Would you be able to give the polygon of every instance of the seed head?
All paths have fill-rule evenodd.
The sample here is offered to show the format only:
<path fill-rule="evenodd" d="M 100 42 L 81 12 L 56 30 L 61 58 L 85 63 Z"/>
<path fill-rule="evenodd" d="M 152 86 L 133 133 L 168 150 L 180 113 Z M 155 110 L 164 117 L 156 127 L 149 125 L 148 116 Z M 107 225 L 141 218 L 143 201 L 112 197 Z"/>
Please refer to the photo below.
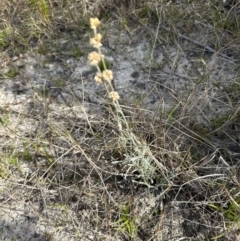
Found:
<path fill-rule="evenodd" d="M 90 18 L 90 25 L 91 29 L 96 30 L 96 29 L 100 24 L 101 23 L 99 19 L 97 18 Z"/>
<path fill-rule="evenodd" d="M 91 45 L 96 48 L 100 48 L 102 45 L 101 43 L 102 35 L 98 33 L 99 34 L 97 34 L 92 38 L 90 40 L 90 45 Z"/>
<path fill-rule="evenodd" d="M 91 65 L 97 65 L 101 60 L 103 56 L 103 55 L 100 54 L 94 51 L 95 52 L 91 52 L 88 56 L 88 59 Z"/>
<path fill-rule="evenodd" d="M 113 74 L 111 70 L 107 69 L 102 72 L 102 76 L 104 80 L 109 81 L 113 80 Z"/>
<path fill-rule="evenodd" d="M 96 82 L 101 83 L 103 83 L 103 80 L 102 73 L 98 72 L 97 73 L 94 78 Z"/>
<path fill-rule="evenodd" d="M 114 101 L 118 100 L 120 97 L 118 93 L 119 92 L 113 91 L 109 93 L 109 98 L 113 100 Z"/>

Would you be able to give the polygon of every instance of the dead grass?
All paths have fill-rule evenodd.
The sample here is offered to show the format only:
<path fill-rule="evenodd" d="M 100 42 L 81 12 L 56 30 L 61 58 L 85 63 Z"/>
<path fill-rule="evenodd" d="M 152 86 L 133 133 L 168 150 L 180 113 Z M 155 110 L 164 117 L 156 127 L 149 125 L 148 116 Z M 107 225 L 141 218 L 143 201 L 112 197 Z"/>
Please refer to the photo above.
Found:
<path fill-rule="evenodd" d="M 34 226 L 31 231 L 36 232 L 47 240 L 147 240 L 239 240 L 239 179 L 240 142 L 239 129 L 239 92 L 240 88 L 239 71 L 239 15 L 236 7 L 226 11 L 220 1 L 100 1 L 26 0 L 16 1 L 12 0 L 0 2 L 0 36 L 2 97 L 6 93 L 12 97 L 0 107 L 0 129 L 1 146 L 0 175 L 1 180 L 0 201 L 1 208 L 8 211 L 15 202 L 24 217 L 32 221 L 37 217 L 40 226 Z M 105 91 L 100 87 L 96 87 L 96 93 L 89 92 L 88 87 L 93 85 L 94 70 L 90 69 L 76 79 L 72 74 L 76 67 L 70 61 L 66 63 L 66 59 L 86 59 L 91 47 L 87 45 L 90 36 L 89 17 L 101 17 L 104 49 L 112 61 L 111 52 L 120 51 L 125 45 L 136 46 L 144 40 L 150 48 L 149 54 L 133 63 L 142 69 L 134 75 L 145 74 L 148 93 L 139 94 L 122 91 L 120 105 L 133 134 L 150 149 L 156 164 L 153 176 L 143 181 L 140 170 L 131 168 L 122 161 L 133 152 L 130 145 L 122 146 L 114 108 L 110 102 L 105 100 Z M 45 82 L 41 85 L 28 79 L 30 69 L 23 69 L 32 61 L 36 61 L 34 66 L 40 72 L 57 61 L 63 62 L 65 67 L 59 73 L 59 78 L 52 81 L 50 86 Z M 14 63 L 28 56 L 35 56 L 23 65 Z M 5 238 L 7 229 L 5 224 L 0 235 Z M 8 237 L 17 240 L 17 236 L 13 231 Z M 110 61 L 109 65 L 117 71 L 118 67 Z M 163 62 L 158 59 L 158 52 L 162 52 Z M 9 222 L 2 213 L 0 221 Z M 114 38 L 118 39 L 119 46 L 112 43 Z M 160 166 L 165 166 L 164 178 Z M 129 56 L 126 51 L 124 58 L 134 58 Z M 122 34 L 125 42 L 121 48 Z M 11 214 L 12 219 L 20 218 Z M 18 226 L 13 221 L 10 226 Z M 86 43 L 79 46 L 79 41 Z M 39 232 L 39 227 L 46 232 Z M 153 109 L 149 103 L 155 104 Z"/>

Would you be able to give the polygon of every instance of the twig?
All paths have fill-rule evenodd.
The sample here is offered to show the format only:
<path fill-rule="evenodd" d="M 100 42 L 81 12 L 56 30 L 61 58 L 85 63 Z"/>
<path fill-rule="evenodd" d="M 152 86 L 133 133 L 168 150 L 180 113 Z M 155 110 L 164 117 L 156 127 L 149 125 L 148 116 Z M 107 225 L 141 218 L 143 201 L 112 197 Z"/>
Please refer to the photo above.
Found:
<path fill-rule="evenodd" d="M 201 44 L 201 43 L 186 36 L 179 33 L 178 32 L 179 37 L 180 37 L 197 45 L 203 48 L 209 52 L 213 53 L 219 56 L 229 60 L 233 62 L 233 63 L 238 62 L 240 61 L 238 60 L 236 60 L 220 52 L 218 52 L 214 49 L 208 46 L 206 46 L 203 44 Z"/>

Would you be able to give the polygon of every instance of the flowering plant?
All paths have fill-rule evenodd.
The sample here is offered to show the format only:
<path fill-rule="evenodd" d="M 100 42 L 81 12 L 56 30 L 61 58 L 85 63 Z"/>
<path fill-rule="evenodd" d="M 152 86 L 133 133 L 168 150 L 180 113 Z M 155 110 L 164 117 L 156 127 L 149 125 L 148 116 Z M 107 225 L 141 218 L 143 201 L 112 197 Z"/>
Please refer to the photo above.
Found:
<path fill-rule="evenodd" d="M 97 72 L 94 78 L 96 82 L 103 84 L 104 82 L 107 92 L 108 92 L 108 96 L 112 101 L 117 102 L 120 97 L 118 93 L 114 89 L 112 81 L 113 81 L 113 72 L 110 70 L 106 68 L 106 65 L 104 60 L 104 56 L 101 52 L 101 48 L 102 44 L 101 42 L 102 38 L 101 34 L 97 32 L 97 29 L 101 22 L 98 18 L 90 18 L 90 26 L 94 31 L 94 35 L 90 40 L 90 45 L 91 45 L 99 51 L 97 52 L 92 52 L 88 55 L 88 59 L 91 65 L 92 65 L 96 66 L 97 70 Z M 98 64 L 102 61 L 103 63 L 104 69 L 105 70 L 101 71 Z"/>
<path fill-rule="evenodd" d="M 154 157 L 148 145 L 142 140 L 135 135 L 132 131 L 119 103 L 120 95 L 115 89 L 113 81 L 114 77 L 112 70 L 107 69 L 105 61 L 104 56 L 101 51 L 102 44 L 101 42 L 102 38 L 101 34 L 97 32 L 97 29 L 101 23 L 98 18 L 90 18 L 90 26 L 94 32 L 94 36 L 90 40 L 90 45 L 97 49 L 97 53 L 96 51 L 89 53 L 88 58 L 90 64 L 96 67 L 97 72 L 94 79 L 97 83 L 104 84 L 106 90 L 109 98 L 112 100 L 112 103 L 115 108 L 114 119 L 118 125 L 119 135 L 119 142 L 125 153 L 122 163 L 127 165 L 128 167 L 126 175 L 130 172 L 138 172 L 140 177 L 144 180 L 144 183 L 148 185 L 147 182 L 153 178 L 156 168 L 160 167 L 162 175 L 165 177 L 165 173 L 167 169 Z M 103 65 L 103 70 L 100 69 L 99 65 L 101 62 Z"/>

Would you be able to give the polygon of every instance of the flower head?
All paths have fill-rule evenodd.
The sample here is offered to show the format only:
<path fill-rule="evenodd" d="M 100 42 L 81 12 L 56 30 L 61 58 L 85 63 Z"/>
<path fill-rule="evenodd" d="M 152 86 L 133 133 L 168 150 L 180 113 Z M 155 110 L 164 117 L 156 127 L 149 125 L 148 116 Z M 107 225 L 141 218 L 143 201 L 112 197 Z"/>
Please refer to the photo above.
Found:
<path fill-rule="evenodd" d="M 97 18 L 90 18 L 90 25 L 91 29 L 94 29 L 95 30 L 100 24 L 101 23 L 99 19 Z"/>
<path fill-rule="evenodd" d="M 101 60 L 103 56 L 103 55 L 100 54 L 94 51 L 95 52 L 91 52 L 88 56 L 88 59 L 91 65 L 97 65 Z"/>
<path fill-rule="evenodd" d="M 90 45 L 91 45 L 96 48 L 98 48 L 102 46 L 101 42 L 102 36 L 102 35 L 98 33 L 99 34 L 97 34 L 92 38 L 90 40 Z"/>
<path fill-rule="evenodd" d="M 103 83 L 103 80 L 102 73 L 98 72 L 97 73 L 94 78 L 96 82 L 101 83 Z"/>
<path fill-rule="evenodd" d="M 120 97 L 118 93 L 119 92 L 113 91 L 109 93 L 109 98 L 113 100 L 114 101 L 118 100 Z"/>
<path fill-rule="evenodd" d="M 111 70 L 107 69 L 102 72 L 102 76 L 104 80 L 111 81 L 113 78 L 113 74 Z"/>

